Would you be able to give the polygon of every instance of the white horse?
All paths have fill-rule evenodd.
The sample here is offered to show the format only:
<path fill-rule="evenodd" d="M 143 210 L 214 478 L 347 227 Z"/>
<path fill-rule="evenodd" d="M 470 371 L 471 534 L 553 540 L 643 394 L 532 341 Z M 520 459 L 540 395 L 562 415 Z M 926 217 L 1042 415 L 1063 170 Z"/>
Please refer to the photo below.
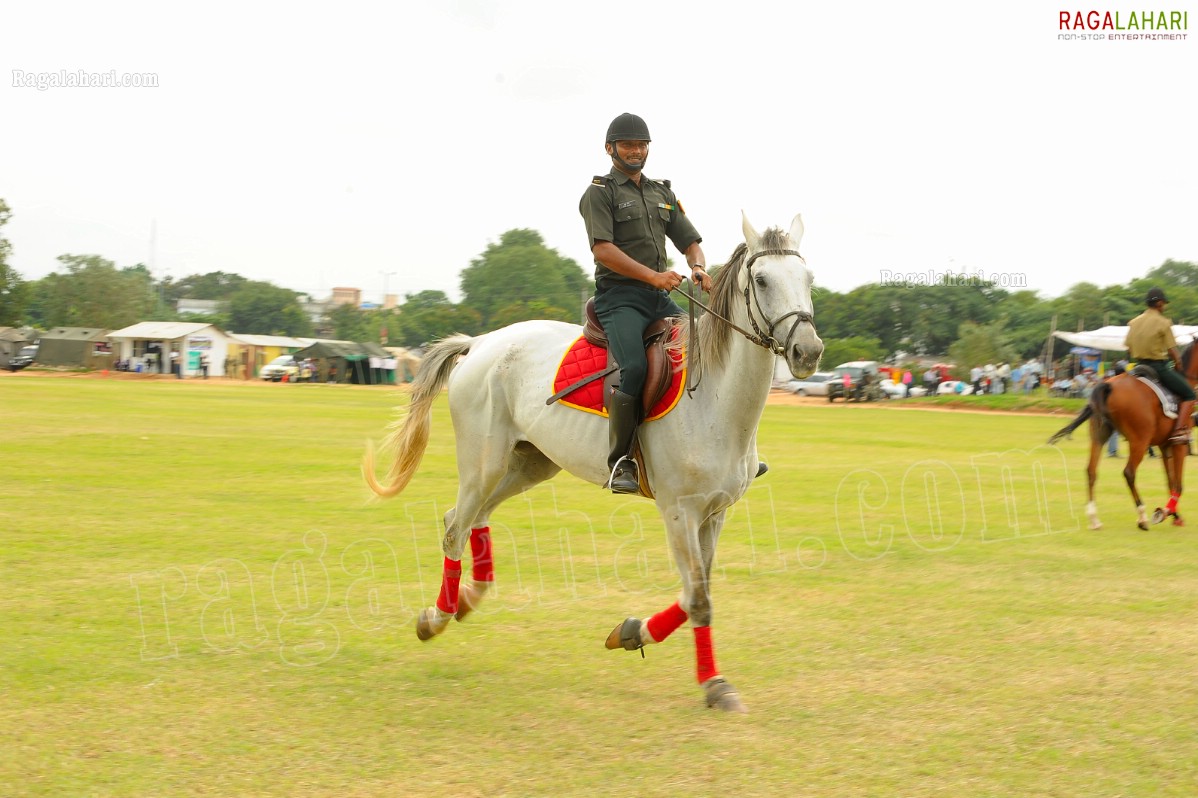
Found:
<path fill-rule="evenodd" d="M 728 508 L 744 494 L 759 468 L 755 434 L 769 393 L 777 355 L 784 357 L 794 377 L 803 378 L 816 371 L 824 347 L 814 328 L 810 272 L 797 250 L 805 227 L 797 215 L 787 233 L 773 227 L 760 234 L 743 218 L 744 241 L 715 279 L 710 311 L 696 323 L 703 376 L 696 389 L 664 417 L 641 426 L 639 433 L 648 478 L 683 585 L 677 603 L 644 621 L 629 617 L 609 634 L 606 647 L 633 650 L 661 641 L 688 619 L 694 629 L 698 678 L 709 706 L 732 711 L 746 711 L 736 691 L 717 671 L 711 639 L 712 610 L 709 579 L 718 538 Z M 363 463 L 364 479 L 379 496 L 390 497 L 402 492 L 416 471 L 428 442 L 432 403 L 448 381 L 450 411 L 456 433 L 459 486 L 456 505 L 445 514 L 443 581 L 437 604 L 422 611 L 417 623 L 418 638 L 428 640 L 477 606 L 493 579 L 488 521 L 491 513 L 504 501 L 557 474 L 561 468 L 600 487 L 609 479 L 607 418 L 545 401 L 552 391 L 556 366 L 581 331 L 576 324 L 529 320 L 476 337 L 455 334 L 430 347 L 414 382 L 407 416 L 387 437 L 396 457 L 383 484 L 376 480 L 373 453 L 368 450 Z M 473 558 L 473 580 L 459 587 L 462 554 L 469 539 Z"/>

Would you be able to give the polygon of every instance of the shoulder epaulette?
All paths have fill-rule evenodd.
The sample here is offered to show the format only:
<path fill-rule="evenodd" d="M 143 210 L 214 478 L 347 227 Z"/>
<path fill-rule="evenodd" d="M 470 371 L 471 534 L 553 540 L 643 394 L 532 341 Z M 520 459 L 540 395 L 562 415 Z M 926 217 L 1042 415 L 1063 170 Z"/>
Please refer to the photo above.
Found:
<path fill-rule="evenodd" d="M 608 177 L 604 176 L 595 176 L 592 181 L 592 185 L 595 185 L 605 187 L 608 185 Z"/>
<path fill-rule="evenodd" d="M 665 188 L 670 189 L 671 187 L 671 181 L 667 179 L 654 179 L 654 183 L 655 182 L 662 184 Z"/>

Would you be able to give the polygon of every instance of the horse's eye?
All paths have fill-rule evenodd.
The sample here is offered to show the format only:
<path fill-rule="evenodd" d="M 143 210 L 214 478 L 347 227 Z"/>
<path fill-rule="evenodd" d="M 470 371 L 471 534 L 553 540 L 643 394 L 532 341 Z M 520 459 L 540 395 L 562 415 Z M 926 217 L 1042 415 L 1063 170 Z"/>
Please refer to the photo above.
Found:
<path fill-rule="evenodd" d="M 766 281 L 764 277 L 760 276 L 755 276 L 755 282 L 758 287 L 766 287 Z"/>

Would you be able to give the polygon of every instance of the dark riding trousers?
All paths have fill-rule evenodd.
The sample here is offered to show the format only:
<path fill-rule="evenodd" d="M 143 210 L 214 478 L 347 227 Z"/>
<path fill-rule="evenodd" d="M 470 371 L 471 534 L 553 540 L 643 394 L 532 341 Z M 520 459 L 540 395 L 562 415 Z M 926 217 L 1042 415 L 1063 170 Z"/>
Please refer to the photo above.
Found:
<path fill-rule="evenodd" d="M 685 316 L 685 311 L 674 302 L 666 291 L 633 285 L 607 284 L 600 287 L 595 296 L 595 310 L 607 336 L 609 350 L 621 367 L 619 390 L 626 395 L 639 397 L 646 380 L 647 362 L 643 340 L 643 332 L 654 321 L 672 316 Z"/>
<path fill-rule="evenodd" d="M 1194 391 L 1184 376 L 1177 372 L 1171 360 L 1167 359 L 1162 360 L 1139 359 L 1136 364 L 1148 366 L 1155 371 L 1163 386 L 1177 395 L 1180 401 L 1191 401 L 1197 398 Z"/>

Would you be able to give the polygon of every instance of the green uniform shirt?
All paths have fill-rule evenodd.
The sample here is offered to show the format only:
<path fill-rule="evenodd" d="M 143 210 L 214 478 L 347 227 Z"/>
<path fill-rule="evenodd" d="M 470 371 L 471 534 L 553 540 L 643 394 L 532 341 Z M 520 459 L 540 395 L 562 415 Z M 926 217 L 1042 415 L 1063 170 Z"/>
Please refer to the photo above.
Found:
<path fill-rule="evenodd" d="M 665 240 L 667 235 L 681 253 L 692 244 L 701 241 L 701 237 L 678 203 L 668 181 L 656 181 L 642 175 L 639 187 L 628 175 L 614 169 L 607 176 L 595 178 L 580 201 L 580 212 L 584 219 L 591 248 L 599 241 L 609 241 L 634 260 L 658 272 L 667 271 Z M 641 281 L 614 272 L 596 261 L 595 279 L 597 285 L 618 283 L 645 286 Z"/>
<path fill-rule="evenodd" d="M 1168 349 L 1178 346 L 1171 329 L 1171 321 L 1155 308 L 1148 308 L 1144 313 L 1129 322 L 1129 329 L 1125 341 L 1131 360 L 1165 360 L 1169 358 Z"/>

